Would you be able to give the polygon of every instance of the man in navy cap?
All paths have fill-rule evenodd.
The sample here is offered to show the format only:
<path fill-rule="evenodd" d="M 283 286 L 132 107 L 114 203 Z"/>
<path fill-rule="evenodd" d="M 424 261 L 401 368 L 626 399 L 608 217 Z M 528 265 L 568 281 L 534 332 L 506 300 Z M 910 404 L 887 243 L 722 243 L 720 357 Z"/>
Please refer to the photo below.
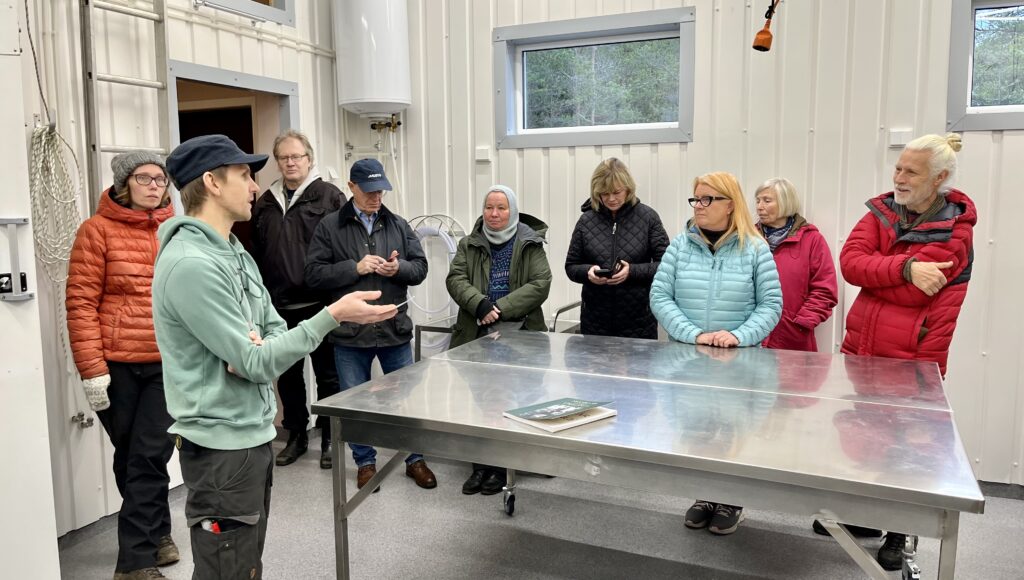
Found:
<path fill-rule="evenodd" d="M 427 260 L 418 238 L 404 219 L 388 210 L 382 203 L 385 192 L 392 189 L 380 162 L 374 159 L 362 159 L 353 164 L 348 185 L 353 197 L 340 210 L 325 217 L 317 227 L 309 246 L 305 269 L 306 282 L 309 287 L 328 291 L 334 300 L 358 290 L 381 291 L 381 304 L 398 304 L 398 314 L 391 320 L 367 324 L 343 323 L 327 337 L 333 345 L 341 390 L 346 390 L 370 380 L 372 360 L 378 359 L 385 374 L 412 364 L 411 342 L 413 326 L 405 305 L 408 287 L 422 283 L 427 273 Z M 376 472 L 376 451 L 372 446 L 349 443 L 357 469 L 357 487 L 362 488 Z M 429 489 L 436 487 L 436 478 L 419 453 L 406 458 L 406 474 L 422 488 Z"/>
<path fill-rule="evenodd" d="M 271 442 L 276 433 L 273 423 L 277 410 L 272 381 L 315 348 L 342 321 L 369 325 L 392 318 L 397 310 L 393 305 L 377 306 L 365 302 L 380 298 L 380 292 L 355 292 L 331 304 L 290 330 L 274 309 L 255 263 L 230 231 L 234 222 L 249 220 L 253 196 L 260 190 L 251 176 L 267 162 L 267 156 L 246 154 L 224 135 L 209 135 L 190 139 L 176 148 L 166 160 L 167 171 L 179 189 L 187 216 L 170 219 L 159 228 L 160 243 L 153 280 L 153 315 L 158 346 L 162 356 L 167 410 L 175 422 L 168 430 L 176 438 L 183 479 L 188 489 L 185 513 L 190 530 L 195 578 L 260 578 L 270 499 L 273 462 Z"/>

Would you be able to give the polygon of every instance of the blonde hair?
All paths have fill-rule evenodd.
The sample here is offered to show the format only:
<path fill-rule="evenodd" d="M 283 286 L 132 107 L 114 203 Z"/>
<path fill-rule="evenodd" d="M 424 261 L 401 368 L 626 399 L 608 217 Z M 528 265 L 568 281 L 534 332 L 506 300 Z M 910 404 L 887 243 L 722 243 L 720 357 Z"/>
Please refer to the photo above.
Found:
<path fill-rule="evenodd" d="M 617 158 L 612 157 L 601 161 L 592 174 L 590 193 L 592 210 L 597 211 L 601 208 L 601 194 L 611 193 L 621 188 L 626 189 L 627 195 L 624 204 L 635 205 L 639 201 L 635 194 L 636 185 L 634 180 L 625 164 Z"/>
<path fill-rule="evenodd" d="M 207 192 L 204 180 L 205 172 L 182 187 L 179 193 L 186 215 L 195 215 L 207 200 Z M 229 166 L 222 166 L 209 170 L 218 180 L 222 181 L 226 180 Z"/>
<path fill-rule="evenodd" d="M 306 136 L 302 133 L 293 129 L 288 129 L 276 137 L 273 144 L 272 151 L 276 161 L 279 146 L 287 139 L 294 139 L 299 141 L 304 148 L 309 160 L 311 166 L 315 164 L 314 151 L 310 142 Z"/>
<path fill-rule="evenodd" d="M 759 240 L 763 242 L 763 239 L 755 227 L 748 207 L 737 178 L 732 174 L 725 172 L 713 172 L 695 178 L 693 184 L 693 191 L 702 184 L 711 188 L 719 195 L 727 197 L 734 205 L 733 211 L 729 215 L 729 226 L 714 246 L 717 251 L 732 233 L 736 234 L 741 249 L 750 240 Z M 698 228 L 701 236 L 708 241 L 706 237 Z"/>
<path fill-rule="evenodd" d="M 779 218 L 788 218 L 794 215 L 801 213 L 801 203 L 796 191 L 794 184 L 787 179 L 779 177 L 771 178 L 762 183 L 755 191 L 755 199 L 762 191 L 771 190 L 777 195 L 776 203 L 779 208 Z"/>
<path fill-rule="evenodd" d="M 957 173 L 957 158 L 956 153 L 962 149 L 962 140 L 960 135 L 956 133 L 950 133 L 944 136 L 933 134 L 924 135 L 913 140 L 904 147 L 904 151 L 925 151 L 930 153 L 929 164 L 931 177 L 935 177 L 944 170 L 948 172 L 947 178 L 939 185 L 938 191 L 942 196 L 951 189 Z"/>

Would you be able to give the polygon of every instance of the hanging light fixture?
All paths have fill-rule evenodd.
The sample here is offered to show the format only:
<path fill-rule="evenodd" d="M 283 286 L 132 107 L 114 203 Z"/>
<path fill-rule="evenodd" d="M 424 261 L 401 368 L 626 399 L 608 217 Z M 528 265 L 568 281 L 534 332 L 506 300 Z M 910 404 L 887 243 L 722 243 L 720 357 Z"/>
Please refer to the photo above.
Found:
<path fill-rule="evenodd" d="M 773 38 L 772 34 L 770 30 L 771 21 L 778 4 L 782 0 L 772 0 L 765 14 L 766 21 L 762 30 L 758 31 L 755 36 L 752 47 L 757 51 L 766 52 L 770 50 Z"/>

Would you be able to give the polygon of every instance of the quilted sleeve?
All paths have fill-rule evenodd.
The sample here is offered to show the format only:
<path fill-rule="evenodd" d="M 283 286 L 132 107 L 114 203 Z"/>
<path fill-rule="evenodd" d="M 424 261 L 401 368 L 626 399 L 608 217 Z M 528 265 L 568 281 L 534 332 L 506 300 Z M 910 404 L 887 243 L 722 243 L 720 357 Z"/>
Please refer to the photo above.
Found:
<path fill-rule="evenodd" d="M 881 225 L 877 218 L 869 212 L 857 223 L 843 247 L 840 256 L 841 271 L 846 281 L 862 288 L 875 289 L 906 285 L 902 272 L 905 262 L 911 257 L 905 254 L 887 255 L 880 252 L 881 236 L 879 229 Z"/>
<path fill-rule="evenodd" d="M 781 317 L 783 300 L 781 286 L 776 265 L 770 249 L 765 242 L 755 242 L 757 246 L 753 272 L 755 295 L 755 308 L 745 322 L 731 332 L 739 341 L 739 346 L 752 346 L 760 344 L 777 325 Z"/>
<path fill-rule="evenodd" d="M 660 265 L 654 277 L 650 292 L 650 304 L 652 312 L 660 324 L 672 338 L 678 341 L 693 344 L 702 331 L 688 318 L 675 301 L 676 265 L 677 257 L 680 251 L 680 245 L 687 243 L 684 233 L 672 241 L 662 258 Z"/>
<path fill-rule="evenodd" d="M 71 253 L 66 290 L 67 322 L 71 348 L 77 369 L 84 380 L 109 374 L 104 355 L 99 316 L 99 306 L 102 298 L 106 271 L 106 240 L 102 228 L 94 218 L 84 222 L 79 229 Z"/>

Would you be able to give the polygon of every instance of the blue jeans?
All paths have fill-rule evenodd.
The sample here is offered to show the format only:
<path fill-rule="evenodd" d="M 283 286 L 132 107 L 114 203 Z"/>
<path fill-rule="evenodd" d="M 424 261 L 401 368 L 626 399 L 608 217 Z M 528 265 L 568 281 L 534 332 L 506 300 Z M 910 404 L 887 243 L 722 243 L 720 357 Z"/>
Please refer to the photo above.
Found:
<path fill-rule="evenodd" d="M 382 370 L 386 374 L 412 364 L 413 360 L 410 343 L 389 347 L 371 347 L 365 348 L 334 345 L 334 353 L 341 392 L 370 381 L 372 361 L 375 357 L 379 360 Z M 371 446 L 349 442 L 355 464 L 359 467 L 376 463 L 376 450 Z M 423 459 L 421 454 L 411 454 L 406 460 L 407 465 Z"/>

